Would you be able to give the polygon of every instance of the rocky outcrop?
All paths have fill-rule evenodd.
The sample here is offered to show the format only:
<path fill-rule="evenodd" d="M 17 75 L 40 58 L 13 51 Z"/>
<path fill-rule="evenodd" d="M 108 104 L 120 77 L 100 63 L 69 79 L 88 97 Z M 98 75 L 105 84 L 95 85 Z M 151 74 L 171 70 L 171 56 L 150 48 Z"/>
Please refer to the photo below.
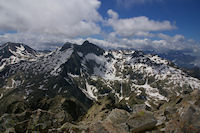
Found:
<path fill-rule="evenodd" d="M 101 103 L 95 104 L 91 107 L 93 111 L 88 113 L 92 114 L 90 115 L 86 114 L 87 118 L 85 118 L 77 125 L 75 127 L 76 131 L 78 129 L 83 132 L 96 133 L 146 133 L 144 132 L 153 133 L 158 133 L 162 132 L 171 133 L 173 132 L 178 133 L 198 133 L 200 130 L 200 96 L 200 91 L 196 90 L 192 92 L 192 93 L 180 96 L 160 106 L 160 109 L 153 111 L 148 111 L 143 104 L 138 105 L 136 104 L 133 111 L 129 112 L 123 109 L 115 108 L 116 107 L 113 103 L 113 106 L 108 108 L 111 103 L 106 100 L 101 102 L 108 104 L 103 104 Z M 84 124 L 84 129 L 83 127 Z"/>
<path fill-rule="evenodd" d="M 165 131 L 168 132 L 177 132 L 196 133 L 200 132 L 200 96 L 200 92 L 199 90 L 195 90 L 190 94 L 184 97 L 183 98 L 182 102 L 178 103 L 175 107 L 172 108 L 175 110 L 173 113 L 169 113 L 168 118 L 167 117 L 168 121 L 166 123 Z"/>

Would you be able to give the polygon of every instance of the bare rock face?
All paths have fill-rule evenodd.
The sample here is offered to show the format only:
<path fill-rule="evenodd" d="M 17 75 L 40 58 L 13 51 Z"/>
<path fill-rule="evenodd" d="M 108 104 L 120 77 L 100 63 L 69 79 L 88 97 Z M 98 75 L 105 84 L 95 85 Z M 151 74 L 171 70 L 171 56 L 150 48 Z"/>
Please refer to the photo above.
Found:
<path fill-rule="evenodd" d="M 118 125 L 116 125 L 110 122 L 97 122 L 99 123 L 92 124 L 89 128 L 89 133 L 126 133 L 126 132 L 123 128 Z"/>
<path fill-rule="evenodd" d="M 143 132 L 149 130 L 150 130 L 156 127 L 157 120 L 154 118 L 153 113 L 146 111 L 141 110 L 143 111 L 136 112 L 133 114 L 128 112 L 124 110 L 118 109 L 113 109 L 104 121 L 100 121 L 94 124 L 91 124 L 89 128 L 89 131 L 93 133 L 118 133 L 137 132 Z"/>
<path fill-rule="evenodd" d="M 199 106 L 200 100 L 199 101 L 200 96 L 200 92 L 199 90 L 195 90 L 191 93 L 186 95 L 181 98 L 176 98 L 180 100 L 177 100 L 171 101 L 167 107 L 166 108 L 164 104 L 164 108 L 160 110 L 156 112 L 154 112 L 156 115 L 156 119 L 158 119 L 159 123 L 160 127 L 162 127 L 160 130 L 171 133 L 173 132 L 176 133 L 183 133 L 181 132 L 188 133 L 196 133 L 200 132 L 200 110 Z M 157 113 L 159 112 L 160 113 L 158 117 L 157 114 Z"/>
<path fill-rule="evenodd" d="M 92 121 L 91 123 L 88 127 L 88 131 L 92 133 L 134 133 L 147 132 L 152 133 L 156 132 L 183 133 L 198 133 L 200 130 L 200 113 L 199 102 L 200 91 L 196 90 L 195 90 L 191 93 L 186 95 L 180 96 L 172 100 L 167 103 L 162 105 L 159 110 L 153 111 L 148 111 L 142 106 L 144 105 L 136 105 L 134 108 L 135 110 L 128 112 L 122 109 L 119 109 L 115 108 L 109 111 L 104 119 L 100 120 L 99 121 L 94 123 Z M 97 118 L 93 117 L 94 121 Z"/>
<path fill-rule="evenodd" d="M 117 124 L 126 123 L 127 120 L 129 119 L 130 115 L 127 111 L 118 109 L 113 109 L 109 115 L 107 117 L 105 121 L 112 122 L 113 124 Z"/>

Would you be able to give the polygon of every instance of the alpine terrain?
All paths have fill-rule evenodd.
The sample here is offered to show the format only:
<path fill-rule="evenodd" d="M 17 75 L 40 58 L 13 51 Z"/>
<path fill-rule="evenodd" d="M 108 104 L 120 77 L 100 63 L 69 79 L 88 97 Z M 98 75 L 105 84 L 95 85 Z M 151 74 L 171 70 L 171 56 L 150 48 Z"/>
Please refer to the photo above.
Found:
<path fill-rule="evenodd" d="M 0 133 L 33 133 L 37 132 L 46 133 L 137 133 L 141 132 L 156 133 L 164 132 L 171 133 L 196 133 L 200 132 L 200 80 L 190 76 L 168 61 L 161 58 L 157 55 L 145 54 L 141 51 L 125 50 L 105 50 L 92 43 L 86 41 L 81 45 L 74 44 L 67 42 L 61 47 L 50 53 L 43 53 L 35 50 L 26 45 L 19 43 L 13 43 L 9 42 L 4 44 L 0 47 Z"/>

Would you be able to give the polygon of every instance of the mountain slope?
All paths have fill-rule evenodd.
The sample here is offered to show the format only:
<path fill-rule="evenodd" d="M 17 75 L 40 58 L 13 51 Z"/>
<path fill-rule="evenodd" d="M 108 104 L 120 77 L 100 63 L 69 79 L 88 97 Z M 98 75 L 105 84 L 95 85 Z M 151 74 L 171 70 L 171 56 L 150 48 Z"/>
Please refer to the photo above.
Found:
<path fill-rule="evenodd" d="M 37 52 L 31 48 L 26 45 L 19 43 L 13 43 L 9 42 L 7 43 L 6 43 L 0 47 L 0 71 L 6 66 L 8 65 L 17 63 L 21 61 L 27 60 L 31 61 L 36 60 L 37 54 Z"/>
<path fill-rule="evenodd" d="M 1 51 L 8 51 L 8 55 L 3 52 L 0 53 L 1 61 L 9 60 L 14 55 L 18 60 L 14 62 L 9 62 L 4 66 L 5 68 L 0 70 L 0 100 L 1 104 L 0 117 L 1 115 L 0 124 L 0 131 L 3 132 L 8 129 L 13 128 L 22 132 L 29 131 L 34 131 L 37 129 L 42 132 L 48 132 L 54 129 L 57 131 L 64 124 L 73 122 L 84 122 L 92 119 L 98 116 L 103 119 L 115 108 L 121 109 L 134 113 L 136 105 L 141 105 L 149 111 L 157 111 L 167 103 L 177 97 L 183 97 L 200 88 L 200 81 L 188 75 L 182 71 L 176 68 L 168 61 L 161 58 L 156 55 L 145 54 L 141 51 L 123 50 L 116 50 L 106 51 L 99 47 L 87 41 L 85 41 L 82 45 L 78 45 L 69 43 L 64 44 L 63 47 L 57 49 L 51 53 L 40 56 L 33 50 L 22 44 L 15 44 L 14 48 L 8 43 L 1 47 Z M 13 124 L 5 125 L 5 118 L 16 123 L 22 124 L 20 126 Z M 15 115 L 23 117 L 19 121 Z M 98 108 L 95 110 L 93 116 L 93 108 Z M 9 116 L 14 113 L 14 117 Z"/>

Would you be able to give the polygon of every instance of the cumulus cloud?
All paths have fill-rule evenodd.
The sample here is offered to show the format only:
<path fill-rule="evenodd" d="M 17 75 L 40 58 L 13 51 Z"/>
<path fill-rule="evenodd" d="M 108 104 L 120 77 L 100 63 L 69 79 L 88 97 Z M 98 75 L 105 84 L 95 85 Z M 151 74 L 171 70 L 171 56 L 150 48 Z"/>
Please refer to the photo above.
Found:
<path fill-rule="evenodd" d="M 160 31 L 171 30 L 176 28 L 176 26 L 172 24 L 171 23 L 171 22 L 166 20 L 164 21 L 160 21 L 152 20 L 145 16 L 136 17 L 130 18 L 121 19 L 119 18 L 117 13 L 110 9 L 109 11 L 108 9 L 108 14 L 110 17 L 108 20 L 108 25 L 112 26 L 115 32 L 119 35 L 125 37 L 130 37 L 135 35 L 138 36 L 151 36 L 153 35 L 149 32 Z"/>
<path fill-rule="evenodd" d="M 118 17 L 118 13 L 114 12 L 113 10 L 109 9 L 107 12 L 110 17 L 114 20 L 117 20 L 119 16 Z"/>
<path fill-rule="evenodd" d="M 108 49 L 112 49 L 115 48 L 113 49 L 118 48 L 127 48 L 127 46 L 122 44 L 117 41 L 113 41 L 103 40 L 92 38 L 87 38 L 87 40 L 101 47 L 108 48 Z"/>
<path fill-rule="evenodd" d="M 0 0 L 0 32 L 16 31 L 18 33 L 30 33 L 46 35 L 62 35 L 67 37 L 86 36 L 100 33 L 100 27 L 95 23 L 102 19 L 97 10 L 101 3 L 97 0 L 16 0 Z"/>
<path fill-rule="evenodd" d="M 168 49 L 173 50 L 179 50 L 190 51 L 192 53 L 197 53 L 197 51 L 200 51 L 200 43 L 195 41 L 191 39 L 188 39 L 186 38 L 182 35 L 176 34 L 178 35 L 171 36 L 164 34 L 161 33 L 159 34 L 158 35 L 159 38 L 160 36 L 161 40 L 155 40 L 152 42 L 156 45 L 160 46 L 160 45 L 165 49 L 170 50 Z"/>

